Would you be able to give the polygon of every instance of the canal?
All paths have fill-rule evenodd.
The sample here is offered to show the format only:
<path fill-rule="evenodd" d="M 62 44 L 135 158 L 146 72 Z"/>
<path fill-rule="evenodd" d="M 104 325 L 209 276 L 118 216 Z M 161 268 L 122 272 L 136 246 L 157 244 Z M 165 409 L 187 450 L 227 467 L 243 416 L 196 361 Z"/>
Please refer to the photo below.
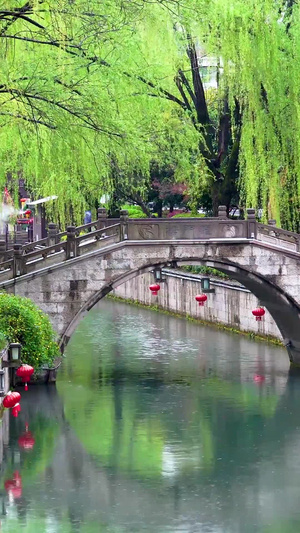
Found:
<path fill-rule="evenodd" d="M 289 373 L 288 357 L 284 349 L 166 315 L 105 299 L 83 320 L 71 340 L 55 386 L 30 386 L 28 393 L 22 392 L 22 411 L 17 419 L 5 415 L 2 423 L 3 449 L 1 471 L 0 514 L 1 532 L 52 533 L 177 533 L 277 533 L 300 532 L 300 378 Z"/>

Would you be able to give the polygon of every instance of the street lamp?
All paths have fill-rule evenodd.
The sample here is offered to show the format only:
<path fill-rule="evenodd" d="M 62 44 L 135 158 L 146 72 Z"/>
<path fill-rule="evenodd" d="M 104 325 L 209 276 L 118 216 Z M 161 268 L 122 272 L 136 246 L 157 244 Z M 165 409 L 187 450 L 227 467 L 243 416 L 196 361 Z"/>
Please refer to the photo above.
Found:
<path fill-rule="evenodd" d="M 21 364 L 21 349 L 22 347 L 20 343 L 10 343 L 8 349 L 8 359 L 7 361 L 3 360 L 2 362 L 2 366 L 5 367 L 19 367 Z"/>
<path fill-rule="evenodd" d="M 9 348 L 9 360 L 12 361 L 20 361 L 21 359 L 21 349 L 22 347 L 20 343 L 10 343 Z"/>
<path fill-rule="evenodd" d="M 210 278 L 206 277 L 202 277 L 204 278 L 201 278 L 201 288 L 203 293 L 215 293 L 215 289 L 210 287 Z"/>
<path fill-rule="evenodd" d="M 158 282 L 164 282 L 166 279 L 163 275 L 160 267 L 156 267 L 152 272 L 154 276 L 155 281 Z"/>

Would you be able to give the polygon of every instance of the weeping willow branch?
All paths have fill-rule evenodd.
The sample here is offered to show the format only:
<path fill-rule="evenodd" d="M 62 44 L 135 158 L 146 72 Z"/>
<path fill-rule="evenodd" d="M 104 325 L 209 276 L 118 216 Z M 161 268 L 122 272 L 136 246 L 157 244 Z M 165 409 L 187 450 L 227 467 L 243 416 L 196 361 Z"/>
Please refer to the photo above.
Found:
<path fill-rule="evenodd" d="M 35 94 L 31 94 L 21 90 L 12 88 L 0 88 L 0 93 L 9 93 L 18 97 L 25 97 L 30 100 L 30 99 L 37 100 L 44 102 L 52 106 L 55 106 L 71 115 L 75 117 L 92 129 L 98 132 L 104 133 L 104 134 L 121 138 L 124 137 L 123 135 L 115 132 L 111 132 L 104 129 L 98 126 L 92 118 L 84 115 L 64 105 L 57 101 Z"/>
<path fill-rule="evenodd" d="M 56 128 L 56 126 L 50 123 L 48 123 L 36 118 L 32 118 L 24 116 L 20 114 L 15 114 L 8 112 L 1 112 L 0 110 L 0 115 L 3 116 L 9 116 L 13 118 L 22 119 L 22 120 L 36 124 L 39 124 L 45 126 L 50 129 L 55 130 Z"/>

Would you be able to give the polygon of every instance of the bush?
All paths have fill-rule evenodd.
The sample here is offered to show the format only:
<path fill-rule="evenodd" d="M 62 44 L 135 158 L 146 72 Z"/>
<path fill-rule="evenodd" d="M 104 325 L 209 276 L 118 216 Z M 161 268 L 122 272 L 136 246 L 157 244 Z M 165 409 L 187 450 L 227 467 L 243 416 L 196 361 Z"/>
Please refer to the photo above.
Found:
<path fill-rule="evenodd" d="M 191 265 L 186 265 L 179 267 L 183 270 L 195 274 L 199 274 L 218 277 L 222 279 L 226 279 L 227 280 L 231 278 L 224 273 L 216 269 L 209 267 L 205 266 Z"/>
<path fill-rule="evenodd" d="M 181 212 L 183 213 L 174 214 L 172 218 L 201 218 L 205 217 L 205 214 L 201 213 L 192 214 L 191 212 Z"/>
<path fill-rule="evenodd" d="M 7 340 L 3 332 L 0 331 L 0 352 L 5 348 L 7 344 Z"/>
<path fill-rule="evenodd" d="M 147 218 L 147 216 L 142 210 L 140 206 L 136 205 L 131 205 L 127 204 L 122 206 L 122 210 L 127 210 L 128 212 L 129 218 Z"/>
<path fill-rule="evenodd" d="M 31 365 L 36 369 L 44 365 L 51 365 L 54 359 L 60 355 L 59 348 L 55 340 L 55 333 L 48 317 L 29 299 L 4 293 L 0 293 L 0 333 L 6 338 L 8 342 L 19 342 L 22 346 L 22 362 Z"/>

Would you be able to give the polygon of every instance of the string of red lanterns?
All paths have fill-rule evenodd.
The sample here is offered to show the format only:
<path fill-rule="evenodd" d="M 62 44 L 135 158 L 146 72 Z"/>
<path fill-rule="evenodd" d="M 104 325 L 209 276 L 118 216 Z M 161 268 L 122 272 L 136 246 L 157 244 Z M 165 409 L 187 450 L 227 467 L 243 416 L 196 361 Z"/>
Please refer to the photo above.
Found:
<path fill-rule="evenodd" d="M 265 309 L 261 307 L 259 307 L 251 311 L 254 317 L 255 315 L 256 321 L 261 321 L 263 316 L 265 315 Z M 206 294 L 200 294 L 195 296 L 195 300 L 198 302 L 199 306 L 204 306 L 205 302 L 207 301 L 207 297 Z M 157 296 L 160 289 L 160 285 L 157 283 L 149 286 L 149 290 L 150 290 L 153 296 Z"/>

